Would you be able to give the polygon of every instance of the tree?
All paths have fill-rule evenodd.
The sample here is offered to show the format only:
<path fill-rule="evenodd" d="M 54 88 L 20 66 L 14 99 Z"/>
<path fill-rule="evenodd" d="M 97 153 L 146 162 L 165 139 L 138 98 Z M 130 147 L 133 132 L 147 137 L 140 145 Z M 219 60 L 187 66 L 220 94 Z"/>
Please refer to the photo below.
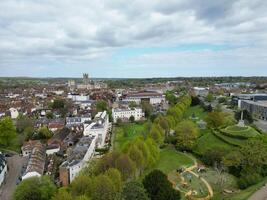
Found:
<path fill-rule="evenodd" d="M 138 149 L 136 145 L 131 145 L 130 148 L 129 148 L 127 153 L 130 159 L 135 163 L 136 169 L 138 169 L 140 172 L 141 174 L 141 169 L 143 169 L 145 164 L 145 162 L 142 152 Z"/>
<path fill-rule="evenodd" d="M 115 166 L 121 173 L 123 180 L 127 180 L 128 178 L 132 177 L 135 171 L 135 163 L 131 160 L 127 154 L 121 154 L 118 158 L 115 163 Z"/>
<path fill-rule="evenodd" d="M 44 176 L 40 177 L 34 177 L 24 180 L 17 186 L 15 191 L 13 195 L 13 199 L 16 200 L 50 200 L 55 193 L 56 191 L 56 187 L 49 178 L 50 177 Z"/>
<path fill-rule="evenodd" d="M 175 200 L 180 199 L 180 193 L 172 188 L 172 184 L 168 181 L 167 177 L 164 173 L 159 170 L 154 170 L 151 172 L 144 178 L 143 183 L 144 187 L 146 190 L 151 200 L 163 200 L 161 199 Z"/>
<path fill-rule="evenodd" d="M 192 150 L 196 140 L 198 137 L 198 131 L 199 133 L 197 126 L 192 121 L 186 120 L 187 121 L 183 121 L 178 124 L 175 129 L 175 134 L 177 142 L 176 147 L 181 150 Z"/>
<path fill-rule="evenodd" d="M 53 107 L 51 108 L 56 110 L 57 109 L 63 109 L 64 108 L 66 103 L 64 99 L 55 99 L 53 102 L 51 107 Z"/>
<path fill-rule="evenodd" d="M 22 115 L 18 115 L 20 116 L 18 117 L 16 123 L 16 127 L 18 132 L 21 133 L 27 128 L 34 128 L 34 121 L 30 118 L 26 116 Z"/>
<path fill-rule="evenodd" d="M 116 199 L 117 193 L 116 195 L 116 190 L 115 186 L 114 186 L 112 181 L 108 176 L 101 174 L 94 178 L 94 184 L 92 192 L 92 199 L 95 200 L 112 200 Z"/>
<path fill-rule="evenodd" d="M 106 101 L 102 100 L 99 100 L 98 102 L 97 100 L 96 107 L 97 112 L 101 112 L 107 110 L 108 106 Z"/>
<path fill-rule="evenodd" d="M 105 173 L 106 176 L 110 178 L 110 179 L 113 183 L 113 185 L 115 189 L 116 195 L 116 199 L 120 199 L 122 190 L 122 179 L 121 174 L 119 170 L 114 168 L 109 168 L 111 169 L 108 169 Z"/>
<path fill-rule="evenodd" d="M 47 127 L 43 127 L 39 128 L 37 135 L 38 136 L 34 136 L 38 138 L 35 139 L 48 139 L 52 137 L 52 134 Z"/>
<path fill-rule="evenodd" d="M 122 195 L 123 199 L 128 200 L 149 200 L 148 196 L 146 192 L 146 191 L 141 183 L 135 181 L 131 181 L 131 182 L 126 183 L 123 189 Z"/>
<path fill-rule="evenodd" d="M 209 113 L 208 114 L 206 118 L 207 126 L 208 128 L 212 128 L 219 129 L 221 127 L 227 126 L 230 125 L 234 123 L 234 119 L 231 115 L 230 113 L 218 112 L 214 111 Z"/>
<path fill-rule="evenodd" d="M 165 95 L 166 100 L 167 100 L 170 105 L 175 105 L 177 103 L 178 99 L 173 93 L 174 92 L 168 91 L 167 91 Z"/>
<path fill-rule="evenodd" d="M 206 97 L 205 98 L 206 101 L 208 102 L 212 102 L 214 98 L 212 93 L 208 93 Z"/>
<path fill-rule="evenodd" d="M 142 102 L 141 105 L 141 107 L 145 114 L 145 117 L 148 118 L 150 117 L 153 111 L 153 109 L 152 105 L 147 102 Z"/>
<path fill-rule="evenodd" d="M 150 131 L 149 136 L 158 144 L 162 144 L 164 140 L 164 132 L 162 128 L 157 124 L 153 123 L 153 124 Z"/>
<path fill-rule="evenodd" d="M 132 114 L 129 119 L 129 120 L 132 124 L 135 120 L 135 118 Z"/>
<path fill-rule="evenodd" d="M 65 187 L 61 187 L 63 188 L 59 188 L 59 189 L 55 195 L 53 196 L 52 200 L 73 200 L 73 198 L 71 194 L 69 193 Z"/>
<path fill-rule="evenodd" d="M 6 147 L 10 145 L 12 143 L 13 139 L 15 139 L 17 135 L 16 133 L 16 129 L 10 117 L 5 117 L 0 120 L 0 144 Z"/>
<path fill-rule="evenodd" d="M 71 193 L 75 196 L 90 194 L 92 191 L 93 183 L 90 177 L 82 175 L 81 175 L 77 177 L 73 180 L 73 181 L 70 186 Z"/>

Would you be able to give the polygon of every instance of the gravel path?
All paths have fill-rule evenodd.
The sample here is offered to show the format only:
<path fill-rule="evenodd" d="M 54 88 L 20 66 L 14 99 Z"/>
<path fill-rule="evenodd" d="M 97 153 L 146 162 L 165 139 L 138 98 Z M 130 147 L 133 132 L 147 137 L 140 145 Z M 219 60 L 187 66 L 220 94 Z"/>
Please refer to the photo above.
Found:
<path fill-rule="evenodd" d="M 263 186 L 263 187 L 254 193 L 248 200 L 267 200 L 267 186 Z"/>

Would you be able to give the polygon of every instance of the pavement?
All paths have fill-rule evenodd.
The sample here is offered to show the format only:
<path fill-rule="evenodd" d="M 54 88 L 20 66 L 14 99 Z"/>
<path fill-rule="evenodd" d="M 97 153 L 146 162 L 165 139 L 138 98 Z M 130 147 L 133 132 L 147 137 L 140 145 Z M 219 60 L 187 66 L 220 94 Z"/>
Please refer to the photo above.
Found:
<path fill-rule="evenodd" d="M 9 169 L 6 177 L 5 182 L 0 188 L 0 199 L 3 200 L 10 200 L 12 199 L 12 195 L 15 189 L 17 180 L 20 175 L 22 167 L 27 161 L 27 159 L 20 156 L 16 154 L 16 155 L 7 158 L 8 167 Z"/>
<path fill-rule="evenodd" d="M 248 200 L 267 200 L 267 187 L 266 185 L 264 186 L 253 194 Z"/>
<path fill-rule="evenodd" d="M 256 120 L 258 121 L 254 121 L 254 123 L 257 127 L 258 128 L 265 132 L 267 132 L 267 121 L 261 120 Z"/>

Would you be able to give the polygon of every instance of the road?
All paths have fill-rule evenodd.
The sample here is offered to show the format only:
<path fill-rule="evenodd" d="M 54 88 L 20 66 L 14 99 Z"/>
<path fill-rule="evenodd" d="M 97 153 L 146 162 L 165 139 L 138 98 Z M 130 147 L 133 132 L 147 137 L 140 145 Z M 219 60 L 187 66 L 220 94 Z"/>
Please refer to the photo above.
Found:
<path fill-rule="evenodd" d="M 260 120 L 254 121 L 254 123 L 257 127 L 258 128 L 265 132 L 267 132 L 267 121 L 262 120 L 258 119 Z"/>
<path fill-rule="evenodd" d="M 22 166 L 27 163 L 27 159 L 22 157 L 18 155 L 13 155 L 15 156 L 9 157 L 8 156 L 7 161 L 9 169 L 5 182 L 5 184 L 1 186 L 0 191 L 0 199 L 3 200 L 10 200 L 15 189 L 16 185 L 17 178 L 18 178 L 21 172 Z"/>
<path fill-rule="evenodd" d="M 254 193 L 248 200 L 266 200 L 267 198 L 267 186 L 263 186 L 263 187 Z"/>

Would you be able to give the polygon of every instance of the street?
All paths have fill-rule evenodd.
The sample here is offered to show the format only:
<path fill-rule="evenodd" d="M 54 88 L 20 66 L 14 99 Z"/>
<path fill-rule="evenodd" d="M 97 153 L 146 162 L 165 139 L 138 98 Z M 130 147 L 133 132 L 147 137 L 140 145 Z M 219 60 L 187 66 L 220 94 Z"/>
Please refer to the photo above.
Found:
<path fill-rule="evenodd" d="M 267 132 L 267 121 L 258 119 L 257 121 L 254 121 L 254 124 L 260 129 L 265 132 Z"/>
<path fill-rule="evenodd" d="M 9 157 L 8 156 L 7 161 L 9 169 L 5 182 L 1 187 L 0 190 L 0 199 L 3 200 L 11 200 L 12 196 L 13 193 L 16 186 L 16 183 L 17 179 L 19 176 L 20 175 L 23 164 L 26 164 L 27 160 L 27 159 L 22 157 L 18 155 L 13 155 L 15 156 Z"/>

